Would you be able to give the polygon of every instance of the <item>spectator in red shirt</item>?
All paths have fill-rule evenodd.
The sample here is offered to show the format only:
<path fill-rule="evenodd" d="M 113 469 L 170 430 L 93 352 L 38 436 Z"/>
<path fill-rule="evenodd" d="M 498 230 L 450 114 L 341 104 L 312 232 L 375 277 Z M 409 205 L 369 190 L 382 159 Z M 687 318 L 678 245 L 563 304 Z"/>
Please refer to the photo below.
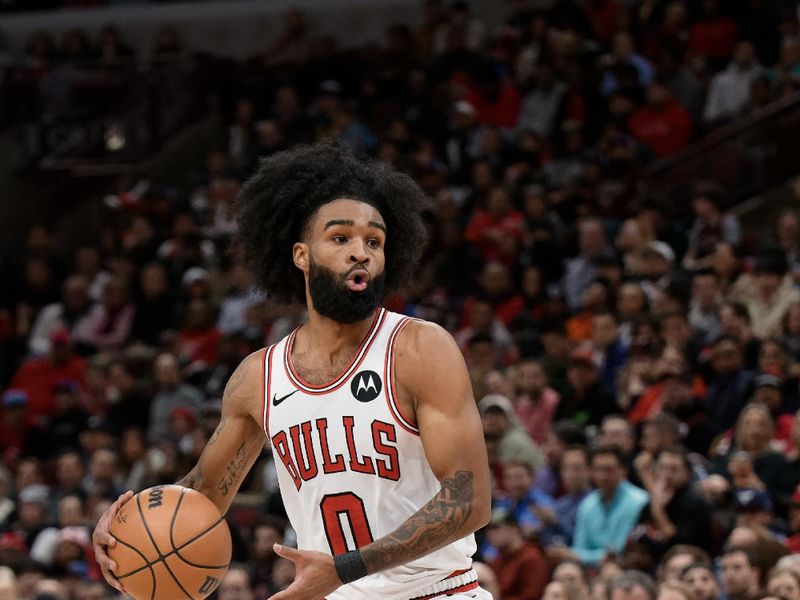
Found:
<path fill-rule="evenodd" d="M 465 232 L 465 238 L 478 247 L 486 260 L 499 260 L 505 263 L 510 263 L 516 256 L 517 249 L 523 238 L 525 220 L 522 213 L 514 209 L 508 192 L 505 188 L 497 186 L 490 190 L 486 209 L 478 209 L 469 223 Z"/>
<path fill-rule="evenodd" d="M 702 57 L 710 60 L 712 68 L 718 68 L 724 65 L 731 55 L 737 38 L 737 25 L 733 19 L 720 14 L 718 0 L 703 0 L 702 5 L 702 17 L 690 29 L 690 36 L 688 52 L 689 57 Z"/>
<path fill-rule="evenodd" d="M 12 380 L 11 387 L 23 390 L 27 393 L 29 401 L 28 406 L 28 419 L 35 420 L 42 416 L 49 416 L 55 412 L 55 396 L 54 391 L 58 383 L 67 380 L 75 381 L 81 388 L 85 388 L 86 360 L 74 354 L 69 333 L 65 330 L 58 330 L 51 335 L 52 348 L 47 356 L 32 358 L 26 361 L 19 367 Z"/>
<path fill-rule="evenodd" d="M 640 142 L 650 147 L 658 157 L 664 157 L 681 149 L 690 141 L 692 134 L 692 122 L 688 111 L 676 101 L 666 86 L 660 82 L 656 81 L 649 86 L 646 93 L 646 104 L 635 112 L 629 120 L 629 127 L 634 137 Z"/>
<path fill-rule="evenodd" d="M 179 334 L 180 358 L 188 363 L 188 371 L 204 370 L 212 366 L 217 361 L 219 340 L 221 336 L 219 329 L 216 325 L 216 320 L 213 308 L 205 300 L 192 300 L 188 304 L 184 318 L 184 325 Z"/>
<path fill-rule="evenodd" d="M 503 600 L 539 600 L 549 580 L 549 568 L 546 560 L 538 548 L 524 539 L 517 522 L 513 514 L 497 511 L 487 527 L 487 534 L 491 544 L 499 551 L 499 556 L 489 564 L 497 576 Z"/>

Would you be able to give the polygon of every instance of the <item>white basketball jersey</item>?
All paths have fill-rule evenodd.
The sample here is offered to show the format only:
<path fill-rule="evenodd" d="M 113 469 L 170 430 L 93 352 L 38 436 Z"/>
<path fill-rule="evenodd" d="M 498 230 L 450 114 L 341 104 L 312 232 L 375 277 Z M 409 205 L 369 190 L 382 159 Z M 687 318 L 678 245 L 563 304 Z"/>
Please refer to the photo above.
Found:
<path fill-rule="evenodd" d="M 265 351 L 263 427 L 272 444 L 283 502 L 301 548 L 335 555 L 360 547 L 388 534 L 427 503 L 441 488 L 426 459 L 417 427 L 402 414 L 395 399 L 396 389 L 393 355 L 393 341 L 410 319 L 380 308 L 352 363 L 334 380 L 320 387 L 303 381 L 292 366 L 291 351 L 296 331 Z M 435 552 L 404 565 L 371 575 L 337 589 L 328 600 L 389 599 L 405 600 L 425 596 L 430 590 L 449 589 L 472 581 L 471 557 L 477 547 L 471 534 Z"/>

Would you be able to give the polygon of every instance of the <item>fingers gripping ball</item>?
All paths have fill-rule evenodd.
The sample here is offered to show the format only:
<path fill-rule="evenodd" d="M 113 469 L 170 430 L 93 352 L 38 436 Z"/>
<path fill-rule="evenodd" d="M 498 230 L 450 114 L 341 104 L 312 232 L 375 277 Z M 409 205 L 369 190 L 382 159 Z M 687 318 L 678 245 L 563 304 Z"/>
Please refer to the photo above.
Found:
<path fill-rule="evenodd" d="M 215 589 L 228 569 L 232 550 L 230 533 L 227 525 L 216 506 L 204 495 L 194 490 L 174 485 L 153 487 L 139 492 L 120 508 L 110 527 L 110 533 L 117 541 L 116 545 L 109 548 L 109 557 L 117 563 L 116 576 L 127 592 L 137 600 L 202 600 Z"/>

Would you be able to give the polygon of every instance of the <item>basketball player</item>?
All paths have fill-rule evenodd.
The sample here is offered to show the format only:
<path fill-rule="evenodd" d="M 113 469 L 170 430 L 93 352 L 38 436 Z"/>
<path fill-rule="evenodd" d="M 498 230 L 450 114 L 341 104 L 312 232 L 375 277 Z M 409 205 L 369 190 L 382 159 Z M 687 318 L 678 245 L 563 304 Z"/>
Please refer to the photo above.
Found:
<path fill-rule="evenodd" d="M 226 386 L 220 423 L 193 470 L 179 484 L 202 492 L 226 513 L 244 477 L 261 453 L 266 434 L 276 460 L 282 497 L 300 549 L 276 545 L 275 552 L 296 564 L 296 580 L 274 600 L 436 599 L 491 598 L 479 585 L 470 558 L 476 548 L 473 532 L 487 523 L 490 512 L 490 480 L 482 429 L 464 360 L 452 337 L 436 325 L 389 312 L 379 306 L 387 293 L 406 283 L 413 274 L 424 244 L 424 229 L 417 207 L 423 194 L 412 180 L 383 164 L 359 161 L 347 150 L 331 142 L 299 147 L 267 158 L 241 192 L 239 202 L 239 239 L 247 263 L 271 298 L 305 302 L 310 319 L 283 340 L 244 359 Z M 106 551 L 115 542 L 108 533 L 110 520 L 132 492 L 125 493 L 100 520 L 94 532 L 95 551 L 107 582 L 122 590 Z"/>

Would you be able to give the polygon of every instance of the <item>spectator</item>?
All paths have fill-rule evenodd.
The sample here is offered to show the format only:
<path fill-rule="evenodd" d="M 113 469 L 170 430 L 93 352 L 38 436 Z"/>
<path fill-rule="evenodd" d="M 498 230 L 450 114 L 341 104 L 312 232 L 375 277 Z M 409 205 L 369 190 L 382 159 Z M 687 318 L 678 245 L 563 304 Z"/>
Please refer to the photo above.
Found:
<path fill-rule="evenodd" d="M 203 401 L 202 397 L 196 389 L 181 382 L 181 378 L 176 359 L 171 354 L 160 354 L 155 362 L 154 374 L 158 389 L 151 406 L 148 438 L 152 443 L 168 439 L 168 430 L 169 416 L 175 408 L 186 408 L 192 411 L 196 415 L 201 410 Z"/>
<path fill-rule="evenodd" d="M 718 243 L 725 242 L 734 248 L 741 243 L 741 227 L 735 216 L 724 212 L 725 193 L 719 186 L 706 184 L 702 186 L 698 186 L 694 192 L 692 200 L 695 217 L 689 235 L 689 244 L 687 253 L 683 261 L 683 266 L 688 269 L 693 270 L 708 268 L 712 263 L 712 257 Z"/>
<path fill-rule="evenodd" d="M 730 547 L 723 552 L 720 563 L 721 577 L 721 587 L 726 596 L 732 600 L 750 600 L 756 597 L 759 590 L 759 581 L 760 575 L 749 550 L 737 547 Z"/>
<path fill-rule="evenodd" d="M 638 141 L 651 149 L 657 157 L 662 158 L 678 151 L 688 144 L 692 136 L 692 120 L 687 110 L 674 99 L 664 83 L 656 81 L 647 88 L 646 95 L 646 105 L 640 108 L 631 116 L 628 124 L 632 134 Z"/>
<path fill-rule="evenodd" d="M 709 554 L 700 548 L 695 546 L 680 544 L 671 547 L 662 557 L 658 573 L 658 580 L 661 582 L 681 582 L 681 578 L 682 574 L 686 568 L 693 564 L 703 564 L 710 565 L 711 560 Z"/>
<path fill-rule="evenodd" d="M 692 282 L 692 297 L 689 312 L 689 322 L 693 329 L 701 335 L 704 342 L 709 343 L 716 339 L 721 333 L 721 326 L 719 320 L 719 303 L 721 299 L 716 272 L 709 270 L 695 272 Z"/>
<path fill-rule="evenodd" d="M 608 585 L 608 600 L 656 600 L 656 591 L 655 584 L 649 576 L 639 571 L 631 570 L 624 572 L 610 581 Z"/>
<path fill-rule="evenodd" d="M 599 564 L 605 557 L 608 552 L 620 552 L 623 548 L 630 532 L 648 500 L 648 494 L 625 480 L 626 464 L 620 450 L 610 447 L 601 447 L 592 453 L 591 464 L 592 478 L 597 489 L 588 495 L 579 506 L 572 550 L 584 564 L 593 565 Z"/>
<path fill-rule="evenodd" d="M 605 414 L 616 412 L 616 402 L 612 393 L 603 386 L 591 351 L 576 350 L 571 354 L 567 373 L 568 385 L 557 413 L 558 418 L 570 416 L 580 424 L 599 424 Z"/>
<path fill-rule="evenodd" d="M 550 533 L 553 542 L 569 546 L 573 542 L 578 510 L 580 505 L 589 493 L 591 489 L 591 481 L 588 451 L 582 446 L 571 446 L 565 450 L 562 456 L 560 466 L 560 481 L 563 494 L 556 500 L 553 515 L 549 515 Z"/>
<path fill-rule="evenodd" d="M 717 432 L 725 431 L 731 427 L 750 396 L 752 391 L 753 373 L 742 369 L 744 359 L 741 347 L 737 341 L 731 338 L 723 337 L 716 341 L 712 349 L 711 364 L 715 377 L 708 390 L 707 404 L 711 421 Z"/>
<path fill-rule="evenodd" d="M 596 274 L 596 269 L 594 262 L 608 246 L 601 220 L 589 218 L 581 221 L 578 226 L 578 240 L 579 252 L 578 256 L 568 261 L 565 268 L 563 283 L 564 290 L 568 305 L 573 311 L 579 308 L 581 296 L 590 283 L 594 281 Z"/>
<path fill-rule="evenodd" d="M 655 476 L 647 489 L 650 496 L 650 504 L 643 510 L 642 520 L 652 527 L 654 542 L 659 549 L 664 550 L 675 544 L 688 544 L 710 551 L 711 531 L 711 508 L 704 498 L 693 490 L 690 480 L 692 470 L 685 451 L 682 447 L 674 447 L 660 451 L 655 466 Z M 685 515 L 692 515 L 691 519 L 682 518 Z"/>
<path fill-rule="evenodd" d="M 155 347 L 160 343 L 161 334 L 175 326 L 175 300 L 170 291 L 166 271 L 161 264 L 153 262 L 144 266 L 141 271 L 139 284 L 140 290 L 139 295 L 135 302 L 135 311 L 134 320 L 131 331 L 131 339 Z"/>
<path fill-rule="evenodd" d="M 31 330 L 28 347 L 31 355 L 42 356 L 49 354 L 52 345 L 51 337 L 55 331 L 65 330 L 73 334 L 75 330 L 80 330 L 83 322 L 86 318 L 89 307 L 88 284 L 86 278 L 81 275 L 72 275 L 64 282 L 61 302 L 56 303 L 45 306 L 38 314 Z"/>
<path fill-rule="evenodd" d="M 768 592 L 779 598 L 789 600 L 800 600 L 800 577 L 796 572 L 789 569 L 774 568 L 767 576 L 767 583 L 766 587 Z"/>
<path fill-rule="evenodd" d="M 50 340 L 53 346 L 47 356 L 32 358 L 25 361 L 19 368 L 12 379 L 11 387 L 26 391 L 28 402 L 28 418 L 35 422 L 39 417 L 52 415 L 56 408 L 54 391 L 56 386 L 59 382 L 68 380 L 75 381 L 82 389 L 85 385 L 86 361 L 82 358 L 75 355 L 70 335 L 66 330 L 57 330 L 51 334 Z"/>
<path fill-rule="evenodd" d="M 504 464 L 503 473 L 503 481 L 506 493 L 497 498 L 493 503 L 493 509 L 512 515 L 525 539 L 541 538 L 543 542 L 547 542 L 547 536 L 542 534 L 545 528 L 549 523 L 549 519 L 543 519 L 541 515 L 546 512 L 548 517 L 554 513 L 555 501 L 548 495 L 537 489 L 534 483 L 534 471 L 530 464 L 510 461 Z"/>
<path fill-rule="evenodd" d="M 76 343 L 85 345 L 97 351 L 112 351 L 120 349 L 127 341 L 133 324 L 135 309 L 134 305 L 130 303 L 127 285 L 122 279 L 117 278 L 108 280 L 103 290 L 103 298 L 102 303 L 95 304 L 90 311 L 86 319 L 75 332 L 75 339 Z"/>
<path fill-rule="evenodd" d="M 616 384 L 619 372 L 628 359 L 628 349 L 623 342 L 620 335 L 619 324 L 615 315 L 610 312 L 596 312 L 592 319 L 592 345 L 596 356 L 595 360 L 600 366 L 601 380 L 606 389 L 614 389 Z"/>
<path fill-rule="evenodd" d="M 238 563 L 232 563 L 219 585 L 217 592 L 217 597 L 221 600 L 254 600 L 255 596 L 251 582 L 251 576 L 249 571 L 246 566 Z"/>
<path fill-rule="evenodd" d="M 720 590 L 718 581 L 714 572 L 710 565 L 701 563 L 693 563 L 683 570 L 681 578 L 689 587 L 691 592 L 691 600 L 716 600 L 719 598 Z"/>
<path fill-rule="evenodd" d="M 545 443 L 549 435 L 556 412 L 561 399 L 559 394 L 549 386 L 548 377 L 542 364 L 538 361 L 528 360 L 519 363 L 517 370 L 518 386 L 520 393 L 515 404 L 515 410 L 518 417 L 535 443 L 541 446 Z"/>
<path fill-rule="evenodd" d="M 788 267 L 784 253 L 777 249 L 768 249 L 758 255 L 755 266 L 756 289 L 753 298 L 748 302 L 753 332 L 758 337 L 762 338 L 779 335 L 782 321 L 786 312 L 791 304 L 800 301 L 800 293 L 792 285 L 791 280 L 787 277 Z"/>
<path fill-rule="evenodd" d="M 521 600 L 535 600 L 541 597 L 549 577 L 549 569 L 545 558 L 535 546 L 525 540 L 513 515 L 499 511 L 494 514 L 487 528 L 487 536 L 494 547 L 498 549 L 499 555 L 490 565 L 495 572 L 503 598 L 517 598 Z"/>
<path fill-rule="evenodd" d="M 734 53 L 733 60 L 725 70 L 715 75 L 711 82 L 704 112 L 704 120 L 710 124 L 716 124 L 723 120 L 728 121 L 738 116 L 746 105 L 749 99 L 752 81 L 763 73 L 763 69 L 757 60 L 755 48 L 751 42 L 741 41 L 736 46 Z"/>

